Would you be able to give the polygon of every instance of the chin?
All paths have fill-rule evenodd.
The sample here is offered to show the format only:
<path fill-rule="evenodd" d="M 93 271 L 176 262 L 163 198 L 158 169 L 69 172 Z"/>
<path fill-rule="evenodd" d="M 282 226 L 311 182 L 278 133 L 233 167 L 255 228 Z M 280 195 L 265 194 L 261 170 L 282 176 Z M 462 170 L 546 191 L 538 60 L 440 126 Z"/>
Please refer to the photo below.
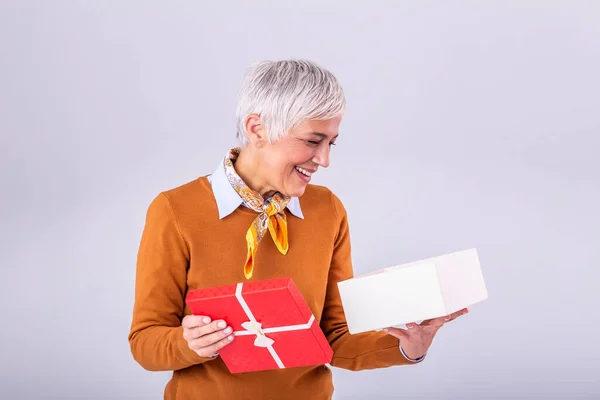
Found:
<path fill-rule="evenodd" d="M 301 186 L 291 188 L 287 188 L 285 195 L 292 197 L 299 197 L 303 195 L 306 189 L 306 185 L 302 185 L 304 186 L 299 187 Z"/>

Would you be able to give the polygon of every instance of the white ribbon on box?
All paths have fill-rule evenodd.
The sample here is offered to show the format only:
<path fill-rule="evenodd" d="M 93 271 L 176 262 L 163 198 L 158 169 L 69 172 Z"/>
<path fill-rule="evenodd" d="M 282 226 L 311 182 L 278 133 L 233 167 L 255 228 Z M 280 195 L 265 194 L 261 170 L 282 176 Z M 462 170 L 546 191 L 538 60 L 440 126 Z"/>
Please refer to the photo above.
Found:
<path fill-rule="evenodd" d="M 236 298 L 250 321 L 243 322 L 241 326 L 246 330 L 236 331 L 232 332 L 236 336 L 256 335 L 254 345 L 258 347 L 262 347 L 267 349 L 275 361 L 279 368 L 285 368 L 285 366 L 276 352 L 273 347 L 274 340 L 266 336 L 265 334 L 270 333 L 309 329 L 314 322 L 315 318 L 312 314 L 309 320 L 306 324 L 291 325 L 262 329 L 262 325 L 257 321 L 242 295 L 243 283 L 238 283 L 236 289 Z"/>

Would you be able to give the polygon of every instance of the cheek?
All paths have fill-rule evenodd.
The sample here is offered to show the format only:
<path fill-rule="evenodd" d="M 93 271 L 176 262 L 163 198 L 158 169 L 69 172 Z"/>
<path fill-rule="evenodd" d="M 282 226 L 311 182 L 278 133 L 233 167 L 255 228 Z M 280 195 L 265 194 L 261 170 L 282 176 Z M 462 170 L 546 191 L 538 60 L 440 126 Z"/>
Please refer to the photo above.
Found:
<path fill-rule="evenodd" d="M 305 146 L 295 153 L 294 156 L 289 159 L 289 165 L 292 167 L 298 165 L 305 165 L 309 163 L 314 158 L 317 148 L 310 148 Z"/>
<path fill-rule="evenodd" d="M 314 150 L 305 146 L 299 146 L 288 153 L 288 155 L 282 154 L 278 157 L 270 164 L 271 170 L 273 172 L 272 176 L 274 180 L 273 184 L 284 184 L 294 179 L 296 173 L 295 166 L 309 163 L 314 156 Z"/>
<path fill-rule="evenodd" d="M 272 180 L 272 184 L 277 185 L 283 184 L 291 178 L 295 172 L 295 166 L 301 163 L 287 158 L 282 157 L 269 163 L 270 174 L 269 174 Z"/>

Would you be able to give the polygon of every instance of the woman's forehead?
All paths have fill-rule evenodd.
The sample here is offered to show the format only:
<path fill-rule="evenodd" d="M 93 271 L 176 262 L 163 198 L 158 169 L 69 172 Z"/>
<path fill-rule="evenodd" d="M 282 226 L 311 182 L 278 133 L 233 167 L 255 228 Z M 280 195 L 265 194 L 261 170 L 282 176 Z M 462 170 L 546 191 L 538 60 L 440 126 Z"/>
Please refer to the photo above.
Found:
<path fill-rule="evenodd" d="M 338 128 L 342 118 L 339 117 L 326 120 L 308 120 L 304 121 L 297 126 L 292 132 L 303 135 L 312 135 L 330 139 L 334 138 L 338 136 Z"/>

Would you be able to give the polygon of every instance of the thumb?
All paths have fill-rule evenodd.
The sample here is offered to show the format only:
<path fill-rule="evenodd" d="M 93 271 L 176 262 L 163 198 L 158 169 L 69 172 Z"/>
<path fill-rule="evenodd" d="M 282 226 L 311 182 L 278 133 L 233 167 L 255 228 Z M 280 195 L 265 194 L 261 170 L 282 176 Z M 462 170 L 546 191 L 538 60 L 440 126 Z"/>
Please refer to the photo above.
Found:
<path fill-rule="evenodd" d="M 396 328 L 392 327 L 388 328 L 383 329 L 383 331 L 390 335 L 391 335 L 399 339 L 403 339 L 408 337 L 408 336 L 407 332 L 403 329 Z"/>

